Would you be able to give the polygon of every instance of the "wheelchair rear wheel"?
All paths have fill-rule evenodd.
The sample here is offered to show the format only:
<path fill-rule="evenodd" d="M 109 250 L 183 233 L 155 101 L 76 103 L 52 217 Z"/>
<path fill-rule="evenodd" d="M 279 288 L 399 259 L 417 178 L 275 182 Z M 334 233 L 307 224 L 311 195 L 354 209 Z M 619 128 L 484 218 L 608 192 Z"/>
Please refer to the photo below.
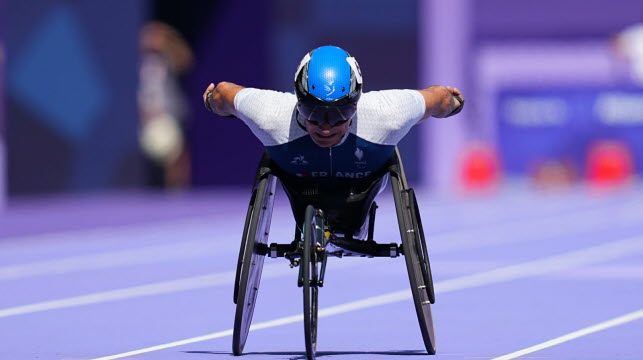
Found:
<path fill-rule="evenodd" d="M 259 251 L 258 244 L 267 244 L 275 193 L 276 177 L 269 175 L 260 180 L 252 195 L 247 216 L 242 239 L 235 283 L 235 297 L 236 309 L 233 333 L 233 355 L 241 355 L 246 342 L 252 320 L 264 262 L 265 254 Z"/>
<path fill-rule="evenodd" d="M 415 247 L 422 272 L 424 282 L 428 293 L 430 304 L 435 304 L 435 296 L 431 270 L 430 265 L 427 246 L 418 205 L 413 188 L 408 190 L 411 209 L 412 219 L 416 236 L 414 236 L 416 246 Z"/>
<path fill-rule="evenodd" d="M 415 308 L 424 344 L 428 354 L 434 355 L 436 351 L 436 342 L 431 309 L 431 305 L 434 301 L 433 288 L 425 243 L 414 194 L 411 189 L 403 189 L 401 183 L 396 179 L 392 179 L 393 190 L 405 261 Z"/>
<path fill-rule="evenodd" d="M 318 303 L 318 283 L 319 279 L 317 246 L 323 244 L 324 230 L 323 217 L 319 215 L 312 205 L 308 205 L 306 209 L 303 227 L 304 240 L 303 243 L 303 251 L 301 265 L 302 273 L 301 271 L 304 304 L 303 308 L 304 312 L 304 326 L 306 353 L 308 360 L 314 360 L 316 351 L 317 331 Z"/>

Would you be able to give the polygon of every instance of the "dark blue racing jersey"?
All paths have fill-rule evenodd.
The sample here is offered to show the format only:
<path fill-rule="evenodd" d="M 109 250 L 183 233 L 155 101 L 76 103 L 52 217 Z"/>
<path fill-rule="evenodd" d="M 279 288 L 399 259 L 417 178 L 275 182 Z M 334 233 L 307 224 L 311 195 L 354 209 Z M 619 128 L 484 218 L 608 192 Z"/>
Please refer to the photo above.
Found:
<path fill-rule="evenodd" d="M 395 145 L 384 145 L 372 143 L 353 134 L 349 133 L 341 144 L 333 147 L 324 148 L 317 146 L 309 136 L 301 137 L 284 144 L 265 147 L 275 163 L 285 172 L 304 178 L 324 178 L 328 177 L 345 178 L 361 178 L 366 177 L 375 172 L 383 166 L 393 153 Z"/>
<path fill-rule="evenodd" d="M 264 145 L 274 162 L 286 173 L 303 178 L 363 178 L 381 169 L 392 155 L 397 144 L 424 115 L 425 107 L 423 96 L 417 90 L 389 90 L 364 93 L 358 103 L 357 112 L 344 139 L 336 146 L 325 148 L 318 146 L 298 122 L 296 107 L 297 100 L 294 94 L 265 90 L 246 88 L 237 93 L 234 100 L 235 109 L 240 117 Z"/>

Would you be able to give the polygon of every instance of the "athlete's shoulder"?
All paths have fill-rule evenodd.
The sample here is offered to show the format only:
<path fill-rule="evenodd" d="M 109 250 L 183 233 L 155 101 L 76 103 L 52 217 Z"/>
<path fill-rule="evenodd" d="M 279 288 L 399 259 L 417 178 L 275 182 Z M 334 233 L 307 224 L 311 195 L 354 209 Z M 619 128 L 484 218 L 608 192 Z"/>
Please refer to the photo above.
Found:
<path fill-rule="evenodd" d="M 397 90 L 389 90 L 375 91 L 364 93 L 358 104 L 358 109 L 356 121 L 355 134 L 364 139 L 377 144 L 388 145 L 396 145 L 408 132 L 412 126 L 416 124 L 424 115 L 425 109 L 425 105 L 423 97 L 417 90 L 403 89 Z"/>
<path fill-rule="evenodd" d="M 234 103 L 235 109 L 238 115 L 249 127 L 255 136 L 266 146 L 270 146 L 282 144 L 305 135 L 304 131 L 299 129 L 296 123 L 296 104 L 297 100 L 295 94 L 271 90 L 267 90 L 252 88 L 245 88 L 235 95 Z"/>

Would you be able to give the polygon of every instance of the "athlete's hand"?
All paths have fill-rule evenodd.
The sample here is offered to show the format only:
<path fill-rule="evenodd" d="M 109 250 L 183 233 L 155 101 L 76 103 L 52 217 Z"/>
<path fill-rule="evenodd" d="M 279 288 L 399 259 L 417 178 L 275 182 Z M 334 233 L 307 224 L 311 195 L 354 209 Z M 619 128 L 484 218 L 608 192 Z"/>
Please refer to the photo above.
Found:
<path fill-rule="evenodd" d="M 217 115 L 227 117 L 237 117 L 236 111 L 234 107 L 234 99 L 237 93 L 243 89 L 244 87 L 228 82 L 220 82 L 216 85 L 212 83 L 206 88 L 206 90 L 203 95 L 203 100 L 206 108 Z"/>
<path fill-rule="evenodd" d="M 446 86 L 446 89 L 451 93 L 452 97 L 451 103 L 453 109 L 448 116 L 450 116 L 454 115 L 458 113 L 462 110 L 464 103 L 464 99 L 462 96 L 461 92 L 456 88 L 448 86 Z"/>
<path fill-rule="evenodd" d="M 462 100 L 462 95 L 460 91 L 456 88 L 448 86 L 445 86 L 448 91 L 452 94 L 456 101 L 456 107 L 460 105 L 460 100 L 461 98 Z M 459 97 L 460 99 L 458 99 Z"/>
<path fill-rule="evenodd" d="M 462 108 L 464 100 L 460 91 L 456 88 L 448 86 L 434 85 L 418 91 L 421 93 L 424 99 L 426 107 L 425 115 L 418 121 L 418 123 L 423 121 L 430 117 L 443 118 L 457 114 Z"/>
<path fill-rule="evenodd" d="M 215 89 L 215 86 L 212 82 L 207 88 L 203 94 L 203 99 L 205 107 L 211 112 L 213 112 L 211 100 L 212 100 L 212 95 Z"/>

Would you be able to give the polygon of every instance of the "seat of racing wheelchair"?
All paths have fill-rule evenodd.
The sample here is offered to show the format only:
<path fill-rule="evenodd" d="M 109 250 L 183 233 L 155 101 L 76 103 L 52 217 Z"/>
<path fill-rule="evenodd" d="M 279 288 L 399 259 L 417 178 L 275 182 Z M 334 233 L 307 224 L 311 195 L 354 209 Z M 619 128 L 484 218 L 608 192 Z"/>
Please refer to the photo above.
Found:
<path fill-rule="evenodd" d="M 385 166 L 379 171 L 367 177 L 356 179 L 334 178 L 321 178 L 315 179 L 298 177 L 284 172 L 273 161 L 265 151 L 260 162 L 255 183 L 268 174 L 272 174 L 278 178 L 290 202 L 292 212 L 298 228 L 300 231 L 304 218 L 305 208 L 309 205 L 313 205 L 317 209 L 322 210 L 334 235 L 341 236 L 347 240 L 352 239 L 365 240 L 368 234 L 369 226 L 372 222 L 376 206 L 374 199 L 383 189 L 386 185 L 390 166 Z M 387 164 L 395 164 L 396 153 L 394 154 Z"/>

